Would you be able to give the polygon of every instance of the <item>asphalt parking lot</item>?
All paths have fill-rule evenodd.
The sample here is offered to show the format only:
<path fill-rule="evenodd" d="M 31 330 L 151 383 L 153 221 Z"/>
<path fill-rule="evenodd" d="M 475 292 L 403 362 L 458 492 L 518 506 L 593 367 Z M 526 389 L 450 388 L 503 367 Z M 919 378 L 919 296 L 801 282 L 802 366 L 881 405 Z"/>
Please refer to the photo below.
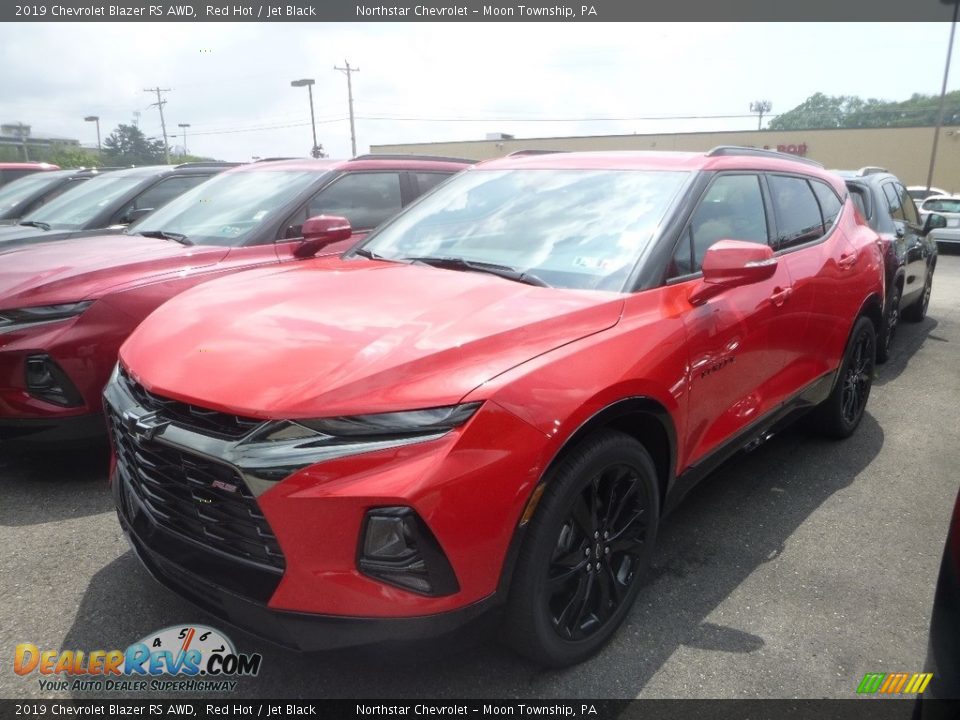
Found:
<path fill-rule="evenodd" d="M 261 675 L 240 682 L 238 697 L 542 698 L 693 698 L 851 697 L 864 672 L 922 671 L 934 583 L 958 480 L 960 442 L 960 255 L 940 255 L 928 317 L 922 324 L 902 324 L 889 363 L 879 368 L 866 416 L 855 437 L 845 442 L 824 441 L 795 428 L 748 455 L 733 459 L 695 490 L 662 530 L 653 572 L 625 626 L 601 654 L 581 666 L 561 671 L 541 671 L 494 643 L 468 638 L 437 644 L 358 650 L 305 656 L 281 650 L 222 624 L 156 584 L 139 566 L 123 539 L 107 492 L 105 448 L 31 448 L 21 445 L 0 445 L 0 658 L 0 698 L 69 697 L 40 691 L 36 677 L 15 676 L 11 662 L 15 644 L 29 641 L 45 649 L 121 649 L 150 632 L 179 623 L 204 623 L 225 629 L 241 651 L 264 653 Z"/>

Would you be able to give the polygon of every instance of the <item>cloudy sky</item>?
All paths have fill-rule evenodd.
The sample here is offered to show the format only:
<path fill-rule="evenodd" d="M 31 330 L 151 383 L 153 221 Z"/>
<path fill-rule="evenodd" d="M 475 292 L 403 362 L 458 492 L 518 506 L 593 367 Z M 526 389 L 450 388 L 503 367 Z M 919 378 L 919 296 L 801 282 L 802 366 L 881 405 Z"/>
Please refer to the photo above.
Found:
<path fill-rule="evenodd" d="M 488 132 L 505 132 L 524 137 L 754 128 L 755 118 L 644 119 L 671 116 L 747 115 L 751 100 L 770 99 L 774 113 L 789 110 L 815 92 L 893 99 L 939 92 L 949 33 L 949 24 L 637 24 L 359 23 L 353 24 L 217 23 L 47 23 L 0 25 L 0 123 L 23 121 L 37 133 L 79 138 L 83 144 L 96 144 L 95 128 L 82 117 L 99 114 L 104 137 L 119 123 L 130 123 L 139 111 L 141 128 L 150 136 L 161 136 L 159 116 L 145 87 L 170 87 L 165 112 L 172 145 L 181 146 L 177 123 L 191 123 L 186 142 L 191 153 L 231 160 L 307 154 L 312 146 L 307 89 L 289 87 L 292 79 L 313 77 L 318 139 L 334 158 L 350 155 L 346 78 L 332 68 L 348 60 L 361 71 L 353 76 L 358 152 L 365 152 L 371 144 L 480 139 Z M 874 67 L 848 64 L 853 55 L 876 59 Z M 960 66 L 955 67 L 948 89 L 960 89 Z"/>

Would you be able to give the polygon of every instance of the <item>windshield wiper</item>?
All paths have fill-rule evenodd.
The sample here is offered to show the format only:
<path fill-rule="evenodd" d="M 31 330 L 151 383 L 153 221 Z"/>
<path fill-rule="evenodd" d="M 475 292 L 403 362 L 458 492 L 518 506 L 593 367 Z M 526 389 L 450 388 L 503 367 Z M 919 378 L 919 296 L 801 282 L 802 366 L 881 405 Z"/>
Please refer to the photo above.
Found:
<path fill-rule="evenodd" d="M 510 280 L 540 287 L 550 287 L 545 281 L 535 275 L 507 266 L 479 261 L 474 261 L 456 257 L 440 257 L 425 256 L 403 258 L 406 262 L 424 264 L 446 269 L 463 270 L 487 273 Z"/>
<path fill-rule="evenodd" d="M 388 260 L 388 259 L 372 251 L 365 248 L 360 248 L 356 250 L 355 249 L 354 253 L 363 257 L 374 260 Z"/>
<path fill-rule="evenodd" d="M 51 229 L 51 225 L 45 222 L 39 221 L 25 221 L 18 224 L 25 226 L 36 227 L 41 229 L 45 231 L 49 231 Z"/>
<path fill-rule="evenodd" d="M 160 230 L 147 230 L 143 231 L 138 231 L 137 234 L 148 237 L 171 240 L 175 241 L 183 245 L 188 246 L 193 245 L 193 242 L 188 239 L 185 235 L 178 233 Z"/>

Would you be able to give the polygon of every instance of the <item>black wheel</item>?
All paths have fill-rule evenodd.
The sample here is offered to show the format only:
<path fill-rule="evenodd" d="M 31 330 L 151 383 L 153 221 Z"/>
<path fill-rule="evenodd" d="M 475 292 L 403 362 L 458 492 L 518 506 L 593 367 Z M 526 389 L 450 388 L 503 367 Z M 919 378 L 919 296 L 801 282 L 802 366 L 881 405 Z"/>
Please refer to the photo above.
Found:
<path fill-rule="evenodd" d="M 892 339 L 895 333 L 900 316 L 900 308 L 901 292 L 899 286 L 894 286 L 884 320 L 882 332 L 877 340 L 877 363 L 884 363 L 888 360 L 890 347 Z"/>
<path fill-rule="evenodd" d="M 926 316 L 930 298 L 932 291 L 933 268 L 929 268 L 927 274 L 922 294 L 918 299 L 903 311 L 903 318 L 912 322 L 921 322 Z"/>
<path fill-rule="evenodd" d="M 862 418 L 872 385 L 876 354 L 876 335 L 873 323 L 867 317 L 861 317 L 856 322 L 850 337 L 834 388 L 830 395 L 814 412 L 815 426 L 825 435 L 840 439 L 848 437 L 855 431 Z"/>
<path fill-rule="evenodd" d="M 561 667 L 580 662 L 599 650 L 623 621 L 635 599 L 653 551 L 659 520 L 659 498 L 654 463 L 643 445 L 631 437 L 616 431 L 599 431 L 568 452 L 547 481 L 547 488 L 527 531 L 514 574 L 505 620 L 505 640 L 522 654 L 543 665 Z"/>

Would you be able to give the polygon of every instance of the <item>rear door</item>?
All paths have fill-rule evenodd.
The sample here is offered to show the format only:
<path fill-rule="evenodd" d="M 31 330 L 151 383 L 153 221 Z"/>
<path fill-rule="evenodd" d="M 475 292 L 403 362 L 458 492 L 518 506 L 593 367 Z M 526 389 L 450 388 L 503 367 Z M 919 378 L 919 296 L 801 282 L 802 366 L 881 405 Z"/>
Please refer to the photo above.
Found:
<path fill-rule="evenodd" d="M 688 373 L 689 391 L 686 435 L 687 463 L 693 464 L 764 416 L 782 401 L 784 392 L 780 380 L 787 355 L 782 341 L 792 333 L 790 327 L 783 325 L 784 307 L 789 298 L 791 280 L 786 267 L 778 265 L 774 275 L 766 281 L 725 290 L 685 314 L 689 353 Z M 708 248 L 719 240 L 728 239 L 771 244 L 772 221 L 762 179 L 758 173 L 721 173 L 714 178 L 699 202 L 682 235 L 672 263 L 674 282 L 698 282 L 703 260 Z"/>
<path fill-rule="evenodd" d="M 776 333 L 784 355 L 783 389 L 786 395 L 795 394 L 832 369 L 833 357 L 821 350 L 824 341 L 838 333 L 837 319 L 845 314 L 856 289 L 846 282 L 856 262 L 856 253 L 837 224 L 844 204 L 830 185 L 820 180 L 803 175 L 769 173 L 767 177 L 776 223 L 775 255 L 790 275 L 791 293 L 783 308 L 783 324 Z"/>

